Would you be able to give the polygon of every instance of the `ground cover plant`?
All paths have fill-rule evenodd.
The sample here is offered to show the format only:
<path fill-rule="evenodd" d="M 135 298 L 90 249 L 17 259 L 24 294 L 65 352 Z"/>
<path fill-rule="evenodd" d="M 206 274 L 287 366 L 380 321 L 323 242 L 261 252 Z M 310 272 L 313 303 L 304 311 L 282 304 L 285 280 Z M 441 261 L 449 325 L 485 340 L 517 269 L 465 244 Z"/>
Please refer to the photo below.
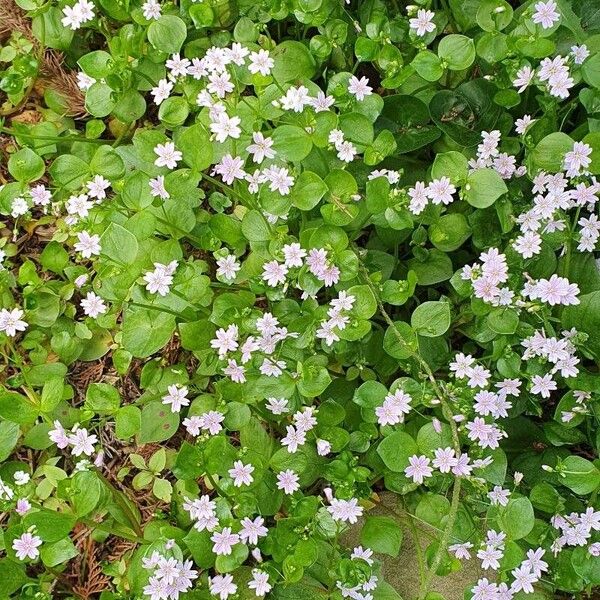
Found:
<path fill-rule="evenodd" d="M 440 600 L 436 576 L 456 573 L 467 560 L 479 563 L 486 574 L 463 591 L 465 599 L 494 600 L 588 596 L 600 582 L 600 433 L 600 272 L 596 261 L 600 159 L 600 13 L 596 0 L 427 0 L 408 6 L 395 0 L 0 0 L 0 523 L 0 598 L 166 599 L 395 600 L 401 595 L 385 579 L 384 556 L 402 556 L 404 536 L 425 539 L 413 560 L 420 582 L 417 599 Z M 372 516 L 384 493 L 394 493 L 395 505 Z M 358 526 L 360 546 L 348 546 L 344 533 Z"/>

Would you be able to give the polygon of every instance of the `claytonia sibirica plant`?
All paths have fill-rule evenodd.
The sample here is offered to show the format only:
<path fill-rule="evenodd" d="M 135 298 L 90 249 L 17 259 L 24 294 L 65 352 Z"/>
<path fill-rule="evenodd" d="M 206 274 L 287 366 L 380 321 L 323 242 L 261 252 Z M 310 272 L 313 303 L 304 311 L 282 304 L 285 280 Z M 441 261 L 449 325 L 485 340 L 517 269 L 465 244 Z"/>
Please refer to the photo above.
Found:
<path fill-rule="evenodd" d="M 125 600 L 247 600 L 254 597 L 281 600 L 435 600 L 445 597 L 440 577 L 463 571 L 449 597 L 484 600 L 584 597 L 600 585 L 600 336 L 600 219 L 600 26 L 594 1 L 424 0 L 414 5 L 376 0 L 229 0 L 7 0 L 11 22 L 0 22 L 0 355 L 0 504 L 3 539 L 0 560 L 0 598 Z M 48 85 L 49 58 L 61 54 L 64 92 Z M 394 578 L 396 557 L 415 572 L 416 588 Z"/>

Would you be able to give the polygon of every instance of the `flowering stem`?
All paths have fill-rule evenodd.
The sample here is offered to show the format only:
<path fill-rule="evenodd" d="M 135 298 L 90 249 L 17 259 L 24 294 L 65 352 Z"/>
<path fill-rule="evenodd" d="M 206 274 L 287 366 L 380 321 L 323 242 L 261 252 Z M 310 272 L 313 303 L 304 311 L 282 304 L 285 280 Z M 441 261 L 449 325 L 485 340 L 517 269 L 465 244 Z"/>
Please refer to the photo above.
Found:
<path fill-rule="evenodd" d="M 458 476 L 454 482 L 450 509 L 448 515 L 445 528 L 428 572 L 420 587 L 419 600 L 423 600 L 427 596 L 433 579 L 449 543 L 460 503 L 460 495 L 462 480 Z M 460 452 L 460 441 L 457 427 L 451 410 L 441 387 L 437 382 L 431 369 L 427 362 L 415 351 L 411 356 L 417 361 L 429 380 L 437 397 L 440 402 L 443 414 L 451 429 L 454 450 L 458 456 Z M 368 270 L 363 264 L 355 247 L 355 252 L 359 262 L 359 269 L 364 281 L 369 287 L 373 293 L 377 303 L 379 311 L 400 342 L 404 344 L 404 340 L 393 321 L 385 309 L 378 290 L 371 280 Z"/>

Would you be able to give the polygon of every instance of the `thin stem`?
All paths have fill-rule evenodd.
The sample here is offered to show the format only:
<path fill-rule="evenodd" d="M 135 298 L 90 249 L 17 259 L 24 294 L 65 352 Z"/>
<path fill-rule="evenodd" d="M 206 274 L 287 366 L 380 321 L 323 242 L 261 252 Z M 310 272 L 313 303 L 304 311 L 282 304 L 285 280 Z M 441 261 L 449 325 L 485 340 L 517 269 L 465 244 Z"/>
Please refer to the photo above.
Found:
<path fill-rule="evenodd" d="M 427 596 L 433 579 L 448 545 L 456 519 L 460 501 L 460 494 L 462 482 L 461 478 L 457 477 L 454 483 L 450 508 L 444 531 L 440 540 L 439 545 L 419 594 L 419 599 L 423 600 Z M 451 429 L 454 450 L 458 456 L 460 452 L 460 441 L 457 427 L 443 390 L 437 382 L 431 369 L 427 363 L 417 352 L 413 352 L 412 357 L 417 361 L 429 380 L 442 408 L 442 413 L 447 420 Z M 396 327 L 393 321 L 387 312 L 380 298 L 379 291 L 372 282 L 368 271 L 363 265 L 359 255 L 355 250 L 359 263 L 359 271 L 364 281 L 370 288 L 376 299 L 379 311 L 390 328 L 399 341 L 404 345 L 404 339 Z"/>

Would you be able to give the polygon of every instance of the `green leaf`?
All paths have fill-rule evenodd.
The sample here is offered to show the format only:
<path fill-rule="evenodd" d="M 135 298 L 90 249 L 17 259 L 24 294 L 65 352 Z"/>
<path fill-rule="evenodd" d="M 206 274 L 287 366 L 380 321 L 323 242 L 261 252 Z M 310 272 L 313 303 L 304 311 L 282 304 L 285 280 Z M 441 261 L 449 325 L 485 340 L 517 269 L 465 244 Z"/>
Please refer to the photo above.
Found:
<path fill-rule="evenodd" d="M 139 442 L 143 444 L 164 441 L 172 437 L 176 432 L 179 426 L 179 414 L 171 412 L 168 406 L 164 405 L 159 401 L 148 403 L 142 410 L 141 419 L 141 427 L 139 435 Z"/>
<path fill-rule="evenodd" d="M 113 414 L 118 410 L 121 399 L 118 390 L 112 385 L 101 383 L 91 383 L 88 387 L 84 404 L 85 408 L 99 414 Z"/>
<path fill-rule="evenodd" d="M 274 130 L 272 136 L 273 144 L 273 148 L 281 159 L 293 162 L 299 162 L 308 156 L 312 148 L 312 142 L 310 136 L 303 128 L 293 125 L 281 125 Z"/>
<path fill-rule="evenodd" d="M 104 489 L 103 484 L 94 471 L 83 471 L 75 474 L 71 480 L 69 498 L 73 506 L 74 513 L 78 518 L 89 514 L 97 507 L 102 497 Z"/>
<path fill-rule="evenodd" d="M 462 70 L 468 68 L 474 61 L 476 53 L 473 40 L 467 36 L 455 34 L 451 34 L 443 37 L 440 42 L 438 48 L 438 54 L 443 63 L 445 63 L 450 70 Z"/>
<path fill-rule="evenodd" d="M 33 423 L 39 414 L 38 408 L 27 398 L 15 392 L 4 390 L 0 390 L 0 416 L 5 419 L 12 422 L 24 425 Z"/>
<path fill-rule="evenodd" d="M 397 473 L 403 473 L 405 468 L 409 465 L 409 457 L 418 453 L 418 448 L 416 442 L 409 434 L 399 431 L 395 431 L 383 439 L 377 447 L 377 453 L 383 461 L 386 467 L 390 470 Z"/>
<path fill-rule="evenodd" d="M 572 151 L 574 140 L 566 134 L 561 132 L 554 132 L 544 137 L 535 147 L 528 158 L 528 163 L 530 171 L 534 174 L 540 170 L 552 173 L 555 173 L 562 170 L 565 152 Z"/>
<path fill-rule="evenodd" d="M 430 301 L 420 304 L 414 311 L 411 318 L 411 325 L 418 335 L 429 337 L 436 337 L 442 335 L 449 329 L 451 320 L 450 309 L 450 305 L 448 302 L 436 301 Z"/>
<path fill-rule="evenodd" d="M 138 407 L 131 405 L 120 407 L 116 414 L 115 425 L 115 434 L 117 438 L 125 440 L 130 438 L 139 432 L 141 425 L 141 412 Z"/>
<path fill-rule="evenodd" d="M 459 248 L 471 235 L 471 228 L 465 216 L 460 213 L 445 214 L 437 221 L 430 226 L 428 233 L 432 244 L 439 250 L 446 252 L 451 252 Z"/>
<path fill-rule="evenodd" d="M 101 251 L 101 255 L 105 256 L 120 265 L 127 265 L 134 262 L 138 252 L 138 243 L 135 235 L 120 225 L 114 223 L 110 223 L 100 238 Z"/>
<path fill-rule="evenodd" d="M 28 578 L 25 572 L 25 565 L 21 562 L 14 562 L 8 558 L 0 559 L 0 596 L 8 598 L 22 586 L 28 579 Z"/>
<path fill-rule="evenodd" d="M 455 183 L 466 178 L 468 174 L 468 163 L 467 159 L 462 153 L 453 151 L 441 153 L 436 155 L 432 168 L 431 173 L 432 178 L 437 179 L 441 178 L 445 176 Z"/>
<path fill-rule="evenodd" d="M 388 393 L 388 389 L 384 385 L 379 382 L 370 380 L 363 383 L 355 392 L 353 397 L 353 401 L 360 406 L 370 408 L 374 408 L 383 404 L 385 397 Z"/>
<path fill-rule="evenodd" d="M 520 539 L 527 536 L 533 528 L 535 523 L 535 517 L 533 507 L 529 499 L 524 497 L 518 498 L 511 498 L 506 506 L 500 512 L 499 520 L 503 531 L 507 534 L 508 537 L 514 540 Z"/>
<path fill-rule="evenodd" d="M 471 205 L 477 208 L 485 208 L 492 205 L 496 200 L 508 191 L 506 184 L 499 174 L 493 169 L 486 168 L 476 170 L 468 176 L 466 185 L 463 187 L 465 200 Z"/>
<path fill-rule="evenodd" d="M 40 556 L 42 561 L 46 566 L 51 568 L 67 562 L 79 554 L 78 550 L 73 543 L 70 538 L 66 537 L 51 544 L 45 544 L 40 547 Z"/>
<path fill-rule="evenodd" d="M 8 161 L 8 169 L 11 175 L 18 181 L 29 183 L 39 179 L 44 173 L 45 169 L 44 160 L 32 150 L 28 148 L 23 148 L 11 155 Z"/>
<path fill-rule="evenodd" d="M 418 349 L 417 335 L 408 323 L 401 321 L 396 321 L 393 326 L 389 326 L 385 332 L 383 346 L 386 352 L 391 356 L 398 359 L 407 359 L 414 355 Z"/>
<path fill-rule="evenodd" d="M 201 171 L 207 168 L 212 164 L 213 158 L 213 147 L 210 141 L 210 135 L 207 131 L 204 126 L 199 123 L 190 127 L 184 128 L 177 138 L 177 148 L 182 152 L 183 160 L 188 166 L 197 171 Z"/>
<path fill-rule="evenodd" d="M 562 463 L 564 477 L 561 477 L 560 481 L 575 493 L 584 495 L 592 493 L 600 487 L 600 470 L 591 462 L 579 456 L 573 455 L 567 457 Z"/>
<path fill-rule="evenodd" d="M 361 543 L 375 552 L 388 555 L 396 558 L 399 554 L 403 536 L 402 531 L 399 525 L 393 518 L 385 516 L 368 516 L 365 520 L 360 536 Z"/>
<path fill-rule="evenodd" d="M 36 534 L 45 542 L 55 542 L 67 536 L 70 532 L 76 522 L 76 516 L 47 509 L 43 509 L 35 512 L 30 512 L 26 514 L 23 520 L 23 524 L 27 528 L 34 526 L 36 527 Z"/>
<path fill-rule="evenodd" d="M 270 54 L 274 61 L 274 66 L 272 70 L 272 75 L 277 81 L 280 84 L 298 79 L 311 79 L 316 70 L 316 65 L 315 61 L 307 47 L 298 41 L 287 40 L 278 44 Z"/>
<path fill-rule="evenodd" d="M 158 20 L 153 20 L 148 29 L 148 39 L 151 45 L 157 50 L 170 54 L 179 52 L 187 36 L 187 29 L 184 21 L 175 15 L 170 15 L 162 14 Z"/>
<path fill-rule="evenodd" d="M 161 349 L 170 339 L 176 327 L 175 317 L 169 313 L 158 310 L 136 309 L 125 310 L 122 333 L 122 347 L 136 357 L 143 358 L 147 357 Z"/>
<path fill-rule="evenodd" d="M 291 191 L 291 198 L 293 205 L 301 210 L 306 211 L 310 210 L 315 207 L 327 192 L 328 188 L 324 181 L 317 174 L 310 171 L 303 171 L 297 179 Z"/>
<path fill-rule="evenodd" d="M 20 429 L 18 424 L 11 421 L 2 421 L 0 424 L 0 461 L 6 460 L 11 454 L 16 445 L 20 435 Z"/>
<path fill-rule="evenodd" d="M 42 390 L 40 410 L 47 413 L 53 411 L 58 405 L 62 399 L 64 387 L 63 378 L 57 377 L 51 377 L 44 385 Z"/>

